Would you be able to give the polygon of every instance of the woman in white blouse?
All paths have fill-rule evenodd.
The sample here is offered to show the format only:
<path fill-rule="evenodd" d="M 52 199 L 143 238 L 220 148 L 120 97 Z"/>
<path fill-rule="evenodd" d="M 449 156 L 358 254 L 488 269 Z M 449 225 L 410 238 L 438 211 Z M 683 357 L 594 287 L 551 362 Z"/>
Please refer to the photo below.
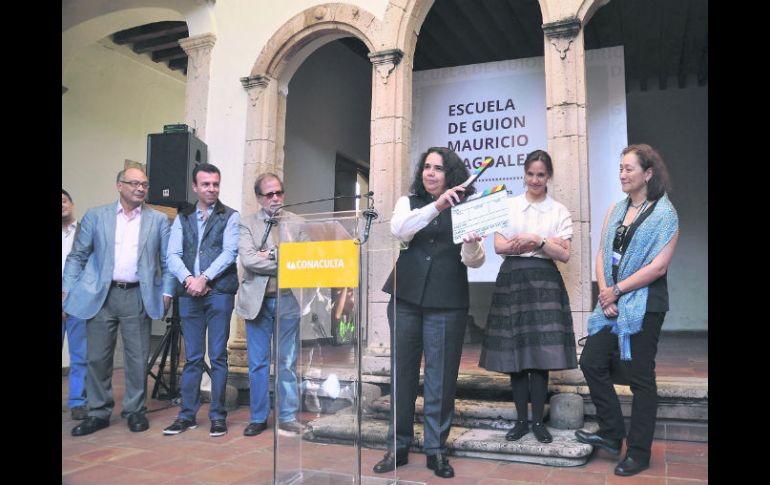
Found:
<path fill-rule="evenodd" d="M 509 374 L 517 413 L 516 425 L 505 435 L 508 441 L 518 440 L 529 432 L 528 403 L 532 402 L 532 430 L 537 440 L 543 443 L 551 443 L 552 437 L 542 422 L 547 391 L 549 371 L 576 368 L 577 364 L 574 333 L 569 300 L 563 280 L 553 260 L 568 262 L 572 232 L 572 219 L 566 207 L 548 196 L 546 183 L 554 175 L 551 157 L 544 150 L 536 150 L 528 155 L 524 165 L 526 193 L 509 199 L 510 221 L 506 229 L 495 234 L 494 250 L 505 258 L 497 277 L 483 342 L 479 365 L 485 369 Z"/>

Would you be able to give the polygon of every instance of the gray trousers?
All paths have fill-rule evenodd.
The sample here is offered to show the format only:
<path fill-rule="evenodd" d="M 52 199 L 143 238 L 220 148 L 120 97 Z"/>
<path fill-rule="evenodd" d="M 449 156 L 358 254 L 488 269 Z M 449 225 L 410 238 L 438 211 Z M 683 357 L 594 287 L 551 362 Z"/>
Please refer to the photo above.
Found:
<path fill-rule="evenodd" d="M 125 389 L 122 415 L 144 411 L 147 382 L 146 368 L 150 346 L 151 320 L 145 311 L 139 287 L 129 289 L 111 288 L 104 305 L 94 317 L 87 321 L 87 351 L 88 373 L 86 381 L 89 408 L 89 416 L 105 419 L 110 419 L 114 406 L 112 386 L 113 359 L 119 327 L 124 346 Z"/>
<path fill-rule="evenodd" d="M 391 371 L 393 391 L 391 395 L 391 420 L 388 433 L 388 447 L 401 453 L 409 449 L 413 440 L 413 427 L 421 358 L 425 353 L 424 382 L 424 449 L 427 456 L 445 451 L 444 446 L 453 420 L 455 391 L 467 319 L 467 309 L 447 309 L 427 308 L 397 300 L 394 320 L 393 299 L 388 307 L 388 317 L 391 328 Z M 395 425 L 395 443 L 392 435 Z"/>

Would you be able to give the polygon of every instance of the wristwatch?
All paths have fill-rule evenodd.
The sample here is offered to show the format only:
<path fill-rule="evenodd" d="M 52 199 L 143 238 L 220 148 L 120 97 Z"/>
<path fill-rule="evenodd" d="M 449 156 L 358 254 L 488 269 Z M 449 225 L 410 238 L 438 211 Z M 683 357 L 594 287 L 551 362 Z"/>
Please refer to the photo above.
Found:
<path fill-rule="evenodd" d="M 617 297 L 621 296 L 622 293 L 619 287 L 616 284 L 612 286 L 612 290 L 613 294 Z"/>

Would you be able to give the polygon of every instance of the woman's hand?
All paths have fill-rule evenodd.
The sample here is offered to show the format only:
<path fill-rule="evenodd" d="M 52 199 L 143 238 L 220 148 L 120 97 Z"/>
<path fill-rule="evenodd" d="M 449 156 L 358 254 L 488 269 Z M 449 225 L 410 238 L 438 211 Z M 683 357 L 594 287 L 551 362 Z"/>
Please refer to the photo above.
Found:
<path fill-rule="evenodd" d="M 542 240 L 538 235 L 531 233 L 522 233 L 515 236 L 510 240 L 511 244 L 512 254 L 520 254 L 533 251 L 537 248 Z"/>
<path fill-rule="evenodd" d="M 483 240 L 483 237 L 478 235 L 474 232 L 471 232 L 463 236 L 463 242 L 468 244 L 473 243 L 477 243 Z"/>
<path fill-rule="evenodd" d="M 613 318 L 617 317 L 619 313 L 618 308 L 616 304 L 613 303 L 608 305 L 608 306 L 603 308 L 604 315 L 609 318 Z"/>
<path fill-rule="evenodd" d="M 602 308 L 605 309 L 611 304 L 613 304 L 619 299 L 613 292 L 612 287 L 607 287 L 602 290 L 599 293 L 598 299 Z"/>
<path fill-rule="evenodd" d="M 557 237 L 553 236 L 555 237 L 550 237 L 546 238 L 549 243 L 555 244 L 560 246 L 565 249 L 569 249 L 569 244 L 568 246 L 567 240 Z"/>
<path fill-rule="evenodd" d="M 448 189 L 437 198 L 436 203 L 436 208 L 440 211 L 444 210 L 451 206 L 454 206 L 459 203 L 464 195 L 465 187 L 458 185 L 458 186 Z"/>

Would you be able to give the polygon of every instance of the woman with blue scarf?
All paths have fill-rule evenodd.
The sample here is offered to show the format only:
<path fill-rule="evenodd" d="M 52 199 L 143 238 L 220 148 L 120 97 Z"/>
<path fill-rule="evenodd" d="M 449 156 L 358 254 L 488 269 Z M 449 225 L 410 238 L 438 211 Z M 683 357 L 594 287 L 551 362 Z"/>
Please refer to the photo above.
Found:
<path fill-rule="evenodd" d="M 616 455 L 620 454 L 623 438 L 627 441 L 626 457 L 615 467 L 615 475 L 632 476 L 648 468 L 656 420 L 657 394 L 655 367 L 658 340 L 665 315 L 669 309 L 666 274 L 678 240 L 678 216 L 667 195 L 670 188 L 667 170 L 661 156 L 649 145 L 639 144 L 624 148 L 620 165 L 620 178 L 622 189 L 628 196 L 609 210 L 603 226 L 600 250 L 597 255 L 596 270 L 599 289 L 598 303 L 588 322 L 588 337 L 579 363 L 588 384 L 592 400 L 595 405 L 599 430 L 596 434 L 580 430 L 575 433 L 578 441 L 598 447 Z M 633 398 L 630 430 L 626 436 L 622 412 L 610 373 L 610 365 L 617 350 L 628 371 Z"/>

